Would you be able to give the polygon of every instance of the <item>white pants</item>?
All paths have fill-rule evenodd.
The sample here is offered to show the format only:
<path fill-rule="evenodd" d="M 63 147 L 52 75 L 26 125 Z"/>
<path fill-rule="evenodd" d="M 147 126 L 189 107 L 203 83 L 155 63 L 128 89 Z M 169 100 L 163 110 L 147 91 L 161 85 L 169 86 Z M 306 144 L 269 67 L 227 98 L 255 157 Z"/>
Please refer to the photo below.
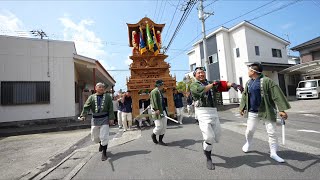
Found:
<path fill-rule="evenodd" d="M 167 118 L 163 117 L 159 118 L 161 119 L 156 119 L 154 120 L 155 128 L 153 129 L 153 133 L 157 135 L 164 135 L 167 127 Z M 166 112 L 164 110 L 163 114 L 166 116 Z"/>
<path fill-rule="evenodd" d="M 91 126 L 91 140 L 95 142 L 96 143 L 102 142 L 101 143 L 101 145 L 104 146 L 108 144 L 109 138 L 109 125 L 104 125 L 100 126 Z"/>
<path fill-rule="evenodd" d="M 132 125 L 132 113 L 130 112 L 123 112 L 121 113 L 122 115 L 122 121 L 125 131 L 128 127 L 128 125 L 130 129 Z"/>
<path fill-rule="evenodd" d="M 122 112 L 119 110 L 118 109 L 117 116 L 119 128 L 120 127 L 122 126 Z"/>
<path fill-rule="evenodd" d="M 203 145 L 203 149 L 206 151 L 211 151 L 213 147 L 212 145 L 214 142 L 219 142 L 219 141 L 221 134 L 221 128 L 219 119 L 216 108 L 206 107 L 196 107 L 196 115 L 198 119 L 199 123 L 199 126 L 202 133 L 204 142 Z"/>
<path fill-rule="evenodd" d="M 260 120 L 259 116 L 258 118 L 258 113 L 253 113 L 249 112 L 248 115 L 247 124 L 247 128 L 245 134 L 246 140 L 248 141 L 249 145 L 252 141 L 254 133 Z M 270 148 L 272 151 L 277 150 L 278 142 L 277 136 L 276 133 L 276 122 L 274 122 L 266 120 L 265 123 L 266 130 L 269 138 L 269 144 Z"/>
<path fill-rule="evenodd" d="M 176 108 L 177 116 L 177 120 L 180 122 L 182 122 L 183 116 L 182 117 L 183 111 L 183 107 L 179 108 Z"/>
<path fill-rule="evenodd" d="M 193 112 L 193 105 L 187 105 L 187 107 L 188 115 L 191 116 Z"/>
<path fill-rule="evenodd" d="M 152 117 L 149 117 L 150 123 L 150 125 L 153 125 L 154 123 L 154 121 Z M 152 114 L 152 110 L 150 109 L 148 109 L 148 114 L 151 115 Z"/>
<path fill-rule="evenodd" d="M 139 108 L 140 114 L 141 115 L 146 115 L 141 113 L 145 110 L 141 108 L 140 110 Z M 146 118 L 145 117 L 141 117 L 140 120 L 146 120 Z M 147 111 L 147 110 L 146 109 L 146 111 Z"/>

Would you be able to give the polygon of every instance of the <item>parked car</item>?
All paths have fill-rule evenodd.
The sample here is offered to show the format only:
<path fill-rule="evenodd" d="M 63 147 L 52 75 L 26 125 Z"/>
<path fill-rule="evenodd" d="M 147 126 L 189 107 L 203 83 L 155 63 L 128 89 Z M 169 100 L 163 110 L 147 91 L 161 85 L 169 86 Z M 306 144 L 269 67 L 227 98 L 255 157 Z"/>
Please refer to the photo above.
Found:
<path fill-rule="evenodd" d="M 307 80 L 301 81 L 298 83 L 298 87 L 296 89 L 296 98 L 299 99 L 307 99 L 316 98 L 320 98 L 320 79 L 310 79 L 312 80 Z"/>

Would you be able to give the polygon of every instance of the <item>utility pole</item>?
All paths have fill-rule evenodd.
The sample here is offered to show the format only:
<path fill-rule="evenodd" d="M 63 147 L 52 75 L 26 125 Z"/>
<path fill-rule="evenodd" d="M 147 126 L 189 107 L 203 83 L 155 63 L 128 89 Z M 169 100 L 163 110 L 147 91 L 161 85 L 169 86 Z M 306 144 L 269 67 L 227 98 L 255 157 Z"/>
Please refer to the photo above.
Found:
<path fill-rule="evenodd" d="M 204 65 L 202 61 L 201 59 L 201 66 L 205 65 L 206 71 L 206 76 L 207 80 L 210 80 L 210 76 L 209 65 L 207 54 L 206 38 L 205 25 L 205 20 L 211 15 L 213 15 L 213 13 L 209 13 L 205 12 L 204 13 L 203 0 L 199 0 L 199 5 L 198 12 L 199 20 L 201 21 L 202 25 L 203 42 L 204 60 Z"/>
<path fill-rule="evenodd" d="M 288 48 L 288 52 L 287 52 L 290 57 L 290 43 L 291 43 L 289 38 L 289 34 L 285 34 L 287 37 L 289 43 Z"/>
<path fill-rule="evenodd" d="M 32 34 L 35 36 L 40 36 L 41 39 L 43 39 L 43 37 L 48 37 L 44 31 L 42 30 L 34 30 L 30 31 L 31 33 Z"/>

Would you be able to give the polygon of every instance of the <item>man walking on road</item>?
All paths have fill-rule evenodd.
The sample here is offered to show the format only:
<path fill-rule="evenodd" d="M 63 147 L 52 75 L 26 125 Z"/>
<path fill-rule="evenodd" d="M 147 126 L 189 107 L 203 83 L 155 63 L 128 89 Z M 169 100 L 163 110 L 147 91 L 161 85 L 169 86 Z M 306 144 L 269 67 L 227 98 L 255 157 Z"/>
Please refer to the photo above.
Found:
<path fill-rule="evenodd" d="M 124 129 L 124 132 L 128 130 L 128 129 L 131 130 L 132 126 L 132 100 L 130 91 L 128 90 L 124 95 L 124 96 L 121 101 L 123 105 L 121 106 L 123 107 L 122 112 L 122 121 Z"/>
<path fill-rule="evenodd" d="M 155 88 L 151 91 L 150 96 L 151 107 L 153 111 L 153 115 L 155 126 L 155 127 L 151 136 L 154 143 L 157 144 L 167 146 L 167 144 L 163 142 L 163 138 L 167 127 L 167 118 L 164 116 L 167 116 L 165 103 L 164 98 L 162 92 L 164 84 L 162 80 L 157 80 L 156 83 L 156 88 Z M 158 134 L 159 136 L 159 142 L 156 137 Z"/>
<path fill-rule="evenodd" d="M 291 108 L 287 100 L 279 86 L 272 80 L 262 74 L 263 68 L 260 63 L 255 62 L 250 65 L 248 69 L 248 74 L 251 79 L 246 83 L 245 90 L 242 95 L 242 98 L 240 106 L 240 114 L 247 116 L 247 128 L 245 134 L 246 142 L 242 149 L 245 153 L 249 151 L 250 146 L 252 145 L 252 141 L 255 130 L 258 123 L 261 119 L 264 121 L 269 138 L 270 153 L 270 157 L 280 163 L 285 161 L 277 155 L 278 141 L 276 134 L 276 120 L 277 116 L 276 111 L 278 107 L 280 117 L 284 119 L 288 117 L 285 111 L 286 110 Z"/>
<path fill-rule="evenodd" d="M 195 112 L 199 122 L 199 126 L 201 130 L 204 139 L 203 146 L 204 153 L 206 157 L 206 165 L 209 170 L 213 170 L 216 168 L 212 162 L 211 156 L 211 152 L 213 147 L 212 145 L 214 141 L 218 142 L 221 134 L 221 130 L 219 118 L 217 113 L 216 104 L 215 100 L 216 92 L 223 92 L 228 91 L 232 86 L 236 90 L 242 91 L 242 87 L 234 83 L 230 83 L 226 81 L 220 81 L 210 82 L 206 80 L 205 69 L 204 67 L 196 67 L 193 73 L 196 81 L 191 84 L 190 89 L 193 96 L 195 108 Z"/>
<path fill-rule="evenodd" d="M 177 115 L 177 119 L 180 124 L 184 124 L 182 123 L 183 117 L 183 103 L 182 98 L 185 96 L 180 92 L 178 92 L 176 88 L 173 88 L 173 92 L 174 102 L 176 110 Z"/>
<path fill-rule="evenodd" d="M 92 111 L 91 128 L 91 139 L 96 143 L 100 143 L 99 151 L 102 151 L 102 156 L 101 158 L 104 162 L 107 158 L 107 154 L 106 154 L 109 138 L 109 120 L 113 120 L 115 119 L 113 109 L 113 105 L 111 96 L 105 93 L 105 86 L 103 83 L 100 82 L 95 85 L 96 93 L 89 96 L 89 97 L 84 105 L 80 118 L 81 120 L 85 120 L 85 118 L 90 110 Z"/>

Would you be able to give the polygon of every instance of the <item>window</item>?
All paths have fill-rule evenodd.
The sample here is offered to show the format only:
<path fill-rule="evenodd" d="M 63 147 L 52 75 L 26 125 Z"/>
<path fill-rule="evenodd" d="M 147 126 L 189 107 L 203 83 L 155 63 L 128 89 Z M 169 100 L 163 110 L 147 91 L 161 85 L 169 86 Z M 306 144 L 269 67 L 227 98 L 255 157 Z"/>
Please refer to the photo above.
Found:
<path fill-rule="evenodd" d="M 190 71 L 194 71 L 194 70 L 196 67 L 196 63 L 192 64 L 190 66 Z"/>
<path fill-rule="evenodd" d="M 2 83 L 1 81 L 1 105 L 9 105 L 30 104 L 46 104 L 50 103 L 50 82 L 31 82 L 25 81 L 7 82 L 3 81 Z"/>
<path fill-rule="evenodd" d="M 282 58 L 281 50 L 279 49 L 272 49 L 272 56 L 275 57 Z"/>
<path fill-rule="evenodd" d="M 259 46 L 255 46 L 255 52 L 256 56 L 260 56 Z"/>
<path fill-rule="evenodd" d="M 239 48 L 236 48 L 236 57 L 240 57 L 240 53 Z"/>
<path fill-rule="evenodd" d="M 217 63 L 218 61 L 218 57 L 217 53 L 214 54 L 208 57 L 209 61 L 209 64 Z"/>

